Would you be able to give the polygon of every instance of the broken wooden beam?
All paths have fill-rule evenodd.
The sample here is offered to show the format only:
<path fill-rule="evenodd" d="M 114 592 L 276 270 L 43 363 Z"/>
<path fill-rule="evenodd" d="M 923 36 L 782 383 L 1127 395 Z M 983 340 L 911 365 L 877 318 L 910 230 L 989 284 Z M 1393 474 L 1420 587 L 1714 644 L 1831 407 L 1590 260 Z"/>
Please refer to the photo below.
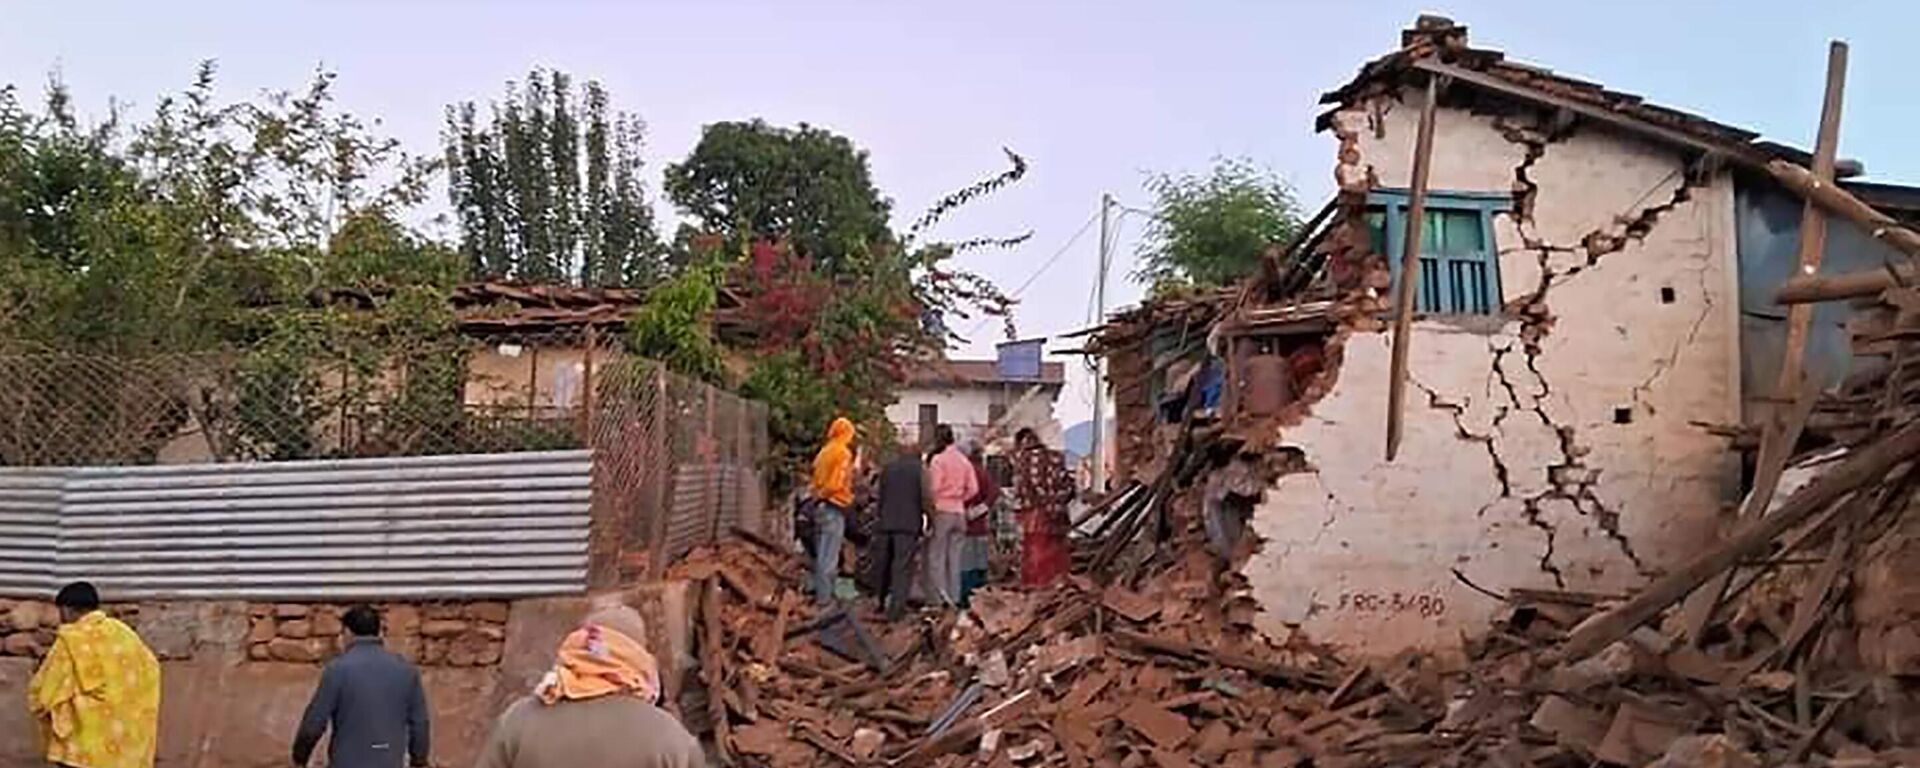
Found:
<path fill-rule="evenodd" d="M 1760 519 L 1770 505 L 1785 467 L 1802 434 L 1820 393 L 1816 382 L 1802 378 L 1799 394 L 1790 411 L 1783 414 L 1775 411 L 1768 419 L 1756 464 L 1755 481 L 1738 519 L 1743 522 Z M 1714 576 L 1702 589 L 1697 590 L 1683 609 L 1684 639 L 1697 647 L 1709 622 L 1722 601 L 1732 577 L 1730 570 Z"/>
<path fill-rule="evenodd" d="M 1835 183 L 1822 181 L 1806 168 L 1781 160 L 1773 160 L 1766 164 L 1766 171 L 1791 191 L 1816 204 L 1826 211 L 1860 226 L 1866 234 L 1911 256 L 1920 257 L 1920 234 L 1903 226 L 1891 216 L 1874 208 Z M 1781 303 L 1793 303 L 1785 300 L 1796 283 L 1811 276 L 1800 275 L 1788 282 L 1777 299 Z"/>
<path fill-rule="evenodd" d="M 1790 497 L 1778 510 L 1751 524 L 1714 550 L 1703 554 L 1679 569 L 1651 583 L 1625 603 L 1572 630 L 1558 655 L 1562 664 L 1585 659 L 1632 632 L 1720 572 L 1764 549 L 1770 542 L 1847 495 L 1880 478 L 1920 453 L 1920 424 L 1910 424 L 1842 460 Z"/>
<path fill-rule="evenodd" d="M 1410 326 L 1414 309 L 1422 229 L 1430 173 L 1440 76 L 1432 73 L 1428 78 L 1418 126 L 1412 166 L 1408 208 L 1396 297 L 1391 354 L 1385 459 L 1390 462 L 1395 458 L 1403 435 L 1405 394 L 1410 340 Z"/>
<path fill-rule="evenodd" d="M 700 639 L 701 653 L 701 677 L 706 686 L 709 705 L 709 714 L 714 732 L 716 758 L 721 765 L 731 765 L 733 761 L 730 743 L 731 736 L 726 703 L 722 649 L 723 633 L 720 613 L 724 588 L 718 578 L 709 578 L 704 585 L 701 608 L 703 627 Z"/>
<path fill-rule="evenodd" d="M 1004 726 L 1031 711 L 1038 701 L 1032 690 L 1026 690 L 1008 699 L 976 717 L 924 740 L 888 764 L 894 768 L 903 768 L 928 762 L 935 758 L 961 749 L 979 739 L 987 730 Z"/>
<path fill-rule="evenodd" d="M 1786 280 L 1775 296 L 1775 302 L 1784 305 L 1843 300 L 1875 296 L 1891 288 L 1913 284 L 1920 273 L 1914 265 L 1902 263 L 1874 269 L 1831 275 L 1797 275 Z"/>
<path fill-rule="evenodd" d="M 1333 682 L 1312 671 L 1256 658 L 1248 655 L 1155 636 L 1130 630 L 1117 629 L 1110 631 L 1115 639 L 1144 650 L 1226 666 L 1297 685 L 1331 686 Z"/>
<path fill-rule="evenodd" d="M 1825 90 L 1811 172 L 1816 181 L 1829 185 L 1833 182 L 1848 51 L 1846 43 L 1835 40 L 1830 45 Z M 1786 347 L 1775 391 L 1782 397 L 1788 397 L 1799 386 L 1813 309 L 1812 305 L 1796 304 L 1789 309 Z M 1821 263 L 1826 241 L 1826 213 L 1810 199 L 1803 203 L 1803 212 L 1799 234 L 1796 275 L 1816 275 Z"/>

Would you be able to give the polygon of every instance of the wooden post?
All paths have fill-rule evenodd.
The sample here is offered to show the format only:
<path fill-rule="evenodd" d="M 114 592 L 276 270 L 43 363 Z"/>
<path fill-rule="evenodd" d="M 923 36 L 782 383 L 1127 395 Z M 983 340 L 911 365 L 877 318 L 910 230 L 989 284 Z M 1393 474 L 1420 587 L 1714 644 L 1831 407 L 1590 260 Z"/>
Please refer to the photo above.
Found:
<path fill-rule="evenodd" d="M 649 442 L 650 461 L 645 471 L 652 480 L 652 509 L 644 512 L 651 515 L 649 522 L 649 539 L 648 578 L 658 579 L 664 574 L 668 552 L 667 537 L 672 510 L 675 460 L 671 454 L 673 442 L 668 434 L 671 423 L 670 392 L 663 365 L 653 365 L 653 387 L 655 391 L 649 414 L 643 418 L 646 425 L 644 439 Z"/>
<path fill-rule="evenodd" d="M 538 419 L 537 403 L 538 399 L 539 355 L 537 346 L 529 344 L 524 347 L 529 353 L 530 366 L 529 364 L 528 397 L 527 405 L 529 420 Z"/>
<path fill-rule="evenodd" d="M 1833 182 L 1848 53 L 1847 44 L 1837 40 L 1830 43 L 1824 98 L 1811 172 L 1818 183 L 1829 185 Z M 1789 309 L 1786 349 L 1775 390 L 1780 398 L 1790 397 L 1800 381 L 1814 306 L 1798 303 Z M 1818 273 L 1826 240 L 1826 212 L 1809 199 L 1804 204 L 1799 236 L 1796 276 L 1810 276 Z"/>
<path fill-rule="evenodd" d="M 1410 323 L 1414 309 L 1422 230 L 1431 160 L 1440 76 L 1429 75 L 1420 117 L 1412 168 L 1410 199 L 1402 251 L 1392 343 L 1389 403 L 1385 456 L 1389 462 L 1395 458 L 1402 438 L 1404 405 L 1410 337 Z"/>
<path fill-rule="evenodd" d="M 583 434 L 583 444 L 593 448 L 593 434 L 595 410 L 595 358 L 598 339 L 596 328 L 590 320 L 586 325 L 583 376 L 581 386 Z"/>

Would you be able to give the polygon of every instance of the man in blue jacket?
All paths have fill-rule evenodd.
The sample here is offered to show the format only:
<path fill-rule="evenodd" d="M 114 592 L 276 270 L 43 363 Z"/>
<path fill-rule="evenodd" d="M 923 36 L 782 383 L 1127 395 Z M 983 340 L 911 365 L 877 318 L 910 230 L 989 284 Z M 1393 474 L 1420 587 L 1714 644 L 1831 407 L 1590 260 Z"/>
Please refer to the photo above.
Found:
<path fill-rule="evenodd" d="M 325 667 L 319 685 L 305 712 L 292 747 L 293 765 L 304 768 L 320 738 L 332 727 L 328 764 L 334 768 L 400 768 L 407 763 L 416 768 L 427 767 L 430 747 L 429 720 L 425 693 L 418 670 L 405 660 L 385 649 L 380 638 L 380 616 L 372 607 L 363 605 L 349 609 L 341 621 L 351 636 L 344 651 Z"/>

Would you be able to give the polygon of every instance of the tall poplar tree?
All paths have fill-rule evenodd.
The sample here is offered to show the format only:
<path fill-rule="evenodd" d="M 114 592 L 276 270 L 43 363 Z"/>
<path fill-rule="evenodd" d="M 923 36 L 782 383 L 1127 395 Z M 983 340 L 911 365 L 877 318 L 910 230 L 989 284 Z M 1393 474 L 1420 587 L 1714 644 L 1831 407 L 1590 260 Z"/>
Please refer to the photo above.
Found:
<path fill-rule="evenodd" d="M 663 252 L 641 176 L 644 124 L 633 115 L 611 109 L 603 86 L 590 80 L 577 90 L 567 74 L 535 69 L 523 85 L 510 82 L 502 99 L 491 104 L 489 122 L 481 124 L 474 102 L 449 106 L 445 139 L 450 198 L 461 233 L 460 245 L 473 278 L 572 283 L 597 286 L 628 285 L 650 281 L 658 274 Z"/>

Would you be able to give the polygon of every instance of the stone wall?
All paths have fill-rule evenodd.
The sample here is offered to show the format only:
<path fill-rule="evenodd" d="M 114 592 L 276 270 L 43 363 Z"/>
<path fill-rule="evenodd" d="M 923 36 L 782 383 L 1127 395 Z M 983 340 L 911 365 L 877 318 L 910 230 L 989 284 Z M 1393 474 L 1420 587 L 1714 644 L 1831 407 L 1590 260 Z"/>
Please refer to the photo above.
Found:
<path fill-rule="evenodd" d="M 52 647 L 62 618 L 59 609 L 49 601 L 8 599 L 0 598 L 0 656 L 39 659 Z M 181 643 L 178 637 L 182 622 L 191 622 L 191 617 L 182 614 L 184 604 L 151 603 L 147 604 L 114 604 L 105 606 L 105 610 L 141 633 L 159 659 L 189 660 L 193 654 L 193 642 Z"/>
<path fill-rule="evenodd" d="M 1266 546 L 1246 565 L 1269 634 L 1305 633 L 1355 652 L 1389 654 L 1411 647 L 1444 650 L 1481 631 L 1501 603 L 1469 586 L 1619 592 L 1676 563 L 1712 540 L 1734 481 L 1724 444 L 1700 425 L 1738 423 L 1739 407 L 1731 182 L 1725 172 L 1700 176 L 1681 153 L 1585 123 L 1556 127 L 1551 116 L 1484 103 L 1453 102 L 1438 109 L 1430 186 L 1435 192 L 1512 193 L 1514 211 L 1493 219 L 1504 310 L 1494 316 L 1427 317 L 1412 325 L 1404 441 L 1396 461 L 1383 458 L 1391 334 L 1358 322 L 1338 336 L 1338 381 L 1301 424 L 1281 428 L 1281 444 L 1302 451 L 1310 470 L 1281 477 L 1252 518 Z M 1332 128 L 1341 142 L 1336 178 L 1347 195 L 1407 186 L 1421 93 L 1410 89 L 1367 97 L 1335 114 Z M 1384 254 L 1370 254 L 1358 271 L 1384 268 Z"/>
<path fill-rule="evenodd" d="M 511 609 L 507 602 L 487 602 L 417 604 L 401 603 L 381 605 L 383 639 L 389 649 L 421 667 L 483 667 L 498 664 L 503 653 Z M 341 616 L 349 606 L 334 604 L 285 603 L 269 604 L 249 604 L 248 658 L 255 661 L 318 663 L 336 654 L 342 639 Z"/>
<path fill-rule="evenodd" d="M 162 660 L 162 707 L 157 762 L 158 768 L 283 768 L 297 722 L 317 683 L 323 662 L 332 657 L 342 604 L 211 602 L 152 603 L 107 606 L 108 613 L 128 621 Z M 663 684 L 673 692 L 691 661 L 691 627 L 685 582 L 661 582 L 598 595 L 487 602 L 382 605 L 389 646 L 419 662 L 433 721 L 434 765 L 471 766 L 501 710 L 529 690 L 550 667 L 557 643 L 595 607 L 610 600 L 636 607 L 648 624 L 648 644 L 662 665 Z M 23 706 L 28 681 L 38 662 L 30 655 L 0 655 L 0 768 L 39 765 L 34 727 Z M 24 651 L 30 639 L 42 649 L 50 643 L 57 615 L 45 601 L 0 601 L 0 649 L 12 635 L 28 638 L 14 642 Z M 31 618 L 32 629 L 13 628 Z"/>

